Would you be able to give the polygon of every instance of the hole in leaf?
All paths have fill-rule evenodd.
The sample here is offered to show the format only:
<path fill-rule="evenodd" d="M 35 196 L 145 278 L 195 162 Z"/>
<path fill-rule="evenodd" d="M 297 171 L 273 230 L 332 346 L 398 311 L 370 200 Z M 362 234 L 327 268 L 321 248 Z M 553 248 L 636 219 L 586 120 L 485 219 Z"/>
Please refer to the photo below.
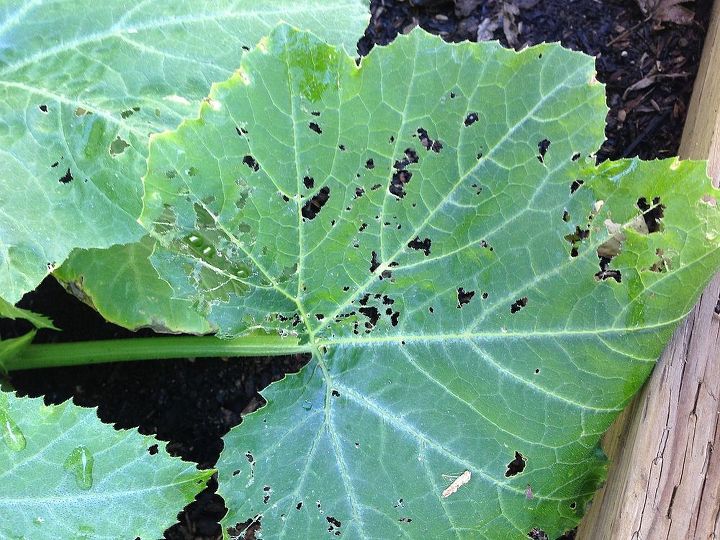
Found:
<path fill-rule="evenodd" d="M 539 154 L 537 155 L 537 159 L 542 163 L 544 163 L 546 153 L 549 148 L 551 143 L 548 139 L 544 139 L 538 142 L 538 150 Z"/>
<path fill-rule="evenodd" d="M 601 281 L 609 279 L 613 279 L 617 282 L 620 283 L 622 279 L 621 271 L 614 269 L 610 269 L 609 266 L 611 258 L 599 256 L 600 262 L 599 261 L 600 271 L 595 274 L 596 280 Z"/>
<path fill-rule="evenodd" d="M 669 268 L 670 262 L 665 256 L 663 250 L 657 247 L 656 251 L 657 259 L 650 268 L 649 271 L 660 273 L 667 272 Z"/>
<path fill-rule="evenodd" d="M 345 150 L 346 152 L 346 148 L 344 144 L 340 144 L 338 147 L 339 150 L 344 152 Z"/>
<path fill-rule="evenodd" d="M 569 222 L 570 218 L 570 216 L 567 210 L 564 210 L 562 218 L 564 222 Z"/>
<path fill-rule="evenodd" d="M 577 506 L 576 502 L 574 502 L 570 503 L 570 509 L 575 510 Z"/>
<path fill-rule="evenodd" d="M 133 107 L 130 109 L 125 110 L 121 112 L 121 118 L 126 119 L 133 115 L 135 112 L 139 112 L 140 111 L 140 107 L 135 106 L 137 107 Z"/>
<path fill-rule="evenodd" d="M 231 538 L 255 539 L 259 537 L 261 526 L 262 515 L 256 515 L 255 517 L 241 523 L 239 522 L 234 525 L 234 527 L 229 527 L 227 532 Z"/>
<path fill-rule="evenodd" d="M 241 472 L 240 470 L 235 470 L 232 472 L 232 476 L 234 477 L 238 476 Z"/>
<path fill-rule="evenodd" d="M 148 449 L 148 453 L 151 455 L 156 455 L 159 451 L 158 444 L 152 444 Z"/>
<path fill-rule="evenodd" d="M 263 503 L 266 504 L 268 503 L 272 491 L 270 487 L 271 486 L 265 485 L 263 488 L 264 495 L 263 498 Z"/>
<path fill-rule="evenodd" d="M 39 110 L 44 113 L 48 113 L 48 107 L 46 104 L 42 104 L 40 105 L 39 106 Z"/>
<path fill-rule="evenodd" d="M 109 149 L 109 153 L 113 156 L 119 155 L 124 152 L 126 148 L 130 146 L 126 141 L 117 136 L 117 138 L 111 142 Z"/>
<path fill-rule="evenodd" d="M 424 252 L 425 256 L 429 256 L 431 252 L 431 239 L 426 238 L 421 241 L 417 235 L 416 237 L 407 244 L 408 247 L 415 250 L 419 250 Z"/>
<path fill-rule="evenodd" d="M 315 122 L 310 122 L 308 127 L 314 132 L 318 134 L 322 134 L 322 130 L 319 125 Z"/>
<path fill-rule="evenodd" d="M 409 164 L 415 164 L 419 162 L 419 157 L 416 151 L 411 148 L 407 148 L 404 152 L 404 159 L 400 161 L 396 161 L 394 167 L 397 169 L 402 169 L 406 168 Z"/>
<path fill-rule="evenodd" d="M 538 368 L 537 367 L 534 371 L 535 374 L 539 374 L 540 373 L 540 369 Z"/>
<path fill-rule="evenodd" d="M 535 527 L 529 531 L 527 536 L 532 540 L 549 540 L 548 536 L 547 535 L 542 529 Z"/>
<path fill-rule="evenodd" d="M 423 128 L 419 128 L 417 131 L 418 136 L 423 146 L 427 150 L 431 150 L 438 154 L 442 150 L 443 146 L 439 140 L 434 140 L 430 138 L 428 132 Z"/>
<path fill-rule="evenodd" d="M 570 190 L 571 194 L 575 193 L 584 183 L 584 181 L 579 179 L 577 179 L 572 182 L 570 186 Z"/>
<path fill-rule="evenodd" d="M 303 177 L 303 182 L 306 188 L 309 189 L 313 188 L 315 184 L 314 179 L 315 178 L 308 176 Z"/>
<path fill-rule="evenodd" d="M 389 187 L 389 192 L 393 195 L 399 198 L 403 198 L 406 194 L 404 186 L 409 183 L 412 177 L 412 172 L 405 170 L 401 170 L 394 173 Z"/>
<path fill-rule="evenodd" d="M 304 502 L 300 501 L 296 504 L 296 510 L 298 510 L 298 511 L 302 509 L 303 503 Z"/>
<path fill-rule="evenodd" d="M 519 452 L 515 450 L 515 455 L 513 460 L 507 465 L 507 469 L 505 473 L 505 477 L 511 477 L 516 475 L 520 473 L 525 469 L 527 459 Z"/>
<path fill-rule="evenodd" d="M 479 118 L 477 113 L 476 112 L 472 112 L 465 117 L 464 124 L 467 128 L 476 122 L 477 122 Z"/>
<path fill-rule="evenodd" d="M 326 516 L 326 519 L 329 524 L 328 528 L 328 532 L 336 536 L 341 536 L 340 526 L 341 528 L 341 522 L 333 517 L 331 516 Z"/>
<path fill-rule="evenodd" d="M 258 171 L 260 167 L 258 163 L 253 156 L 249 155 L 245 155 L 243 158 L 243 163 L 256 173 Z"/>
<path fill-rule="evenodd" d="M 338 390 L 334 389 L 332 389 L 331 394 L 334 397 L 340 397 L 340 394 Z"/>
<path fill-rule="evenodd" d="M 651 204 L 647 202 L 646 198 L 643 197 L 637 200 L 637 207 L 643 212 L 643 218 L 647 227 L 648 233 L 654 233 L 662 230 L 662 224 L 661 220 L 664 216 L 664 212 L 665 206 L 661 202 L 659 197 L 654 197 Z"/>
<path fill-rule="evenodd" d="M 590 233 L 589 229 L 581 229 L 577 225 L 575 232 L 564 236 L 564 239 L 571 244 L 571 257 L 577 257 L 579 252 L 578 249 L 580 243 L 588 237 Z"/>
<path fill-rule="evenodd" d="M 481 296 L 482 299 L 487 299 L 489 295 L 489 293 L 485 292 L 483 292 Z"/>
<path fill-rule="evenodd" d="M 367 317 L 368 321 L 365 322 L 365 327 L 368 331 L 373 329 L 376 325 L 380 317 L 380 314 L 377 308 L 373 306 L 365 306 L 358 309 L 359 313 Z"/>
<path fill-rule="evenodd" d="M 457 289 L 457 297 L 458 303 L 457 307 L 459 310 L 463 306 L 469 303 L 475 294 L 475 291 L 465 291 L 462 287 Z"/>
<path fill-rule="evenodd" d="M 581 156 L 582 155 L 578 152 L 577 152 L 575 153 L 574 153 L 571 159 L 573 160 L 571 161 L 577 161 Z"/>
<path fill-rule="evenodd" d="M 65 184 L 71 182 L 74 178 L 69 168 L 68 168 L 66 173 L 60 179 L 59 177 L 59 182 Z"/>
<path fill-rule="evenodd" d="M 371 254 L 370 273 L 374 273 L 376 269 L 380 266 L 380 264 L 377 257 L 377 253 L 373 250 Z"/>
<path fill-rule="evenodd" d="M 302 207 L 301 213 L 304 220 L 311 220 L 315 218 L 329 199 L 330 189 L 326 186 L 324 186 L 310 199 Z"/>
<path fill-rule="evenodd" d="M 312 116 L 319 117 L 321 115 L 320 111 L 312 111 L 311 114 Z"/>
<path fill-rule="evenodd" d="M 371 158 L 366 161 L 365 167 L 370 170 L 375 168 L 374 160 Z"/>
<path fill-rule="evenodd" d="M 514 302 L 511 306 L 510 310 L 512 314 L 516 313 L 526 306 L 528 302 L 528 298 L 526 297 L 522 297 Z"/>
<path fill-rule="evenodd" d="M 248 131 L 246 129 L 239 127 L 236 126 L 235 129 L 237 133 L 240 137 L 243 137 L 247 135 L 248 133 Z"/>
<path fill-rule="evenodd" d="M 404 523 L 410 523 L 412 522 L 412 518 L 408 517 L 403 517 L 398 520 L 398 521 Z"/>

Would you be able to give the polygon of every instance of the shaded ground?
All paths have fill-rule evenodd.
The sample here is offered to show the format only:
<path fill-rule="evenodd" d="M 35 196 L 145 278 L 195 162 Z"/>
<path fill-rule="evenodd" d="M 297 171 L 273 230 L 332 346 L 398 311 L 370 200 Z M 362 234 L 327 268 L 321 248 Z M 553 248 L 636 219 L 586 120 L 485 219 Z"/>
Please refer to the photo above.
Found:
<path fill-rule="evenodd" d="M 695 22 L 689 26 L 659 25 L 645 18 L 633 0 L 506 0 L 504 13 L 501 0 L 424 0 L 372 0 L 372 21 L 358 48 L 364 55 L 375 44 L 387 44 L 396 34 L 418 25 L 449 40 L 477 39 L 478 33 L 518 46 L 545 41 L 561 41 L 564 45 L 597 56 L 598 78 L 607 84 L 609 112 L 607 138 L 598 156 L 602 159 L 638 155 L 647 159 L 676 155 L 702 46 L 710 0 L 697 0 Z M 152 433 L 169 442 L 170 452 L 209 468 L 215 463 L 222 448 L 221 437 L 241 420 L 241 414 L 255 409 L 262 401 L 257 392 L 286 373 L 301 368 L 302 358 L 291 358 L 144 362 L 13 373 L 12 381 L 21 393 L 46 396 L 47 401 L 60 402 L 72 396 L 79 405 L 98 406 L 101 419 L 123 428 L 138 426 L 143 433 Z M 37 341 L 102 339 L 137 335 L 104 322 L 94 311 L 66 294 L 51 278 L 24 299 L 21 305 L 52 317 L 64 333 L 41 333 Z M 179 516 L 179 522 L 165 533 L 168 540 L 207 540 L 219 538 L 219 520 L 225 511 L 222 499 L 214 494 L 214 483 Z M 5 338 L 27 330 L 22 324 L 1 323 L 0 330 Z M 149 330 L 138 334 L 151 335 Z"/>

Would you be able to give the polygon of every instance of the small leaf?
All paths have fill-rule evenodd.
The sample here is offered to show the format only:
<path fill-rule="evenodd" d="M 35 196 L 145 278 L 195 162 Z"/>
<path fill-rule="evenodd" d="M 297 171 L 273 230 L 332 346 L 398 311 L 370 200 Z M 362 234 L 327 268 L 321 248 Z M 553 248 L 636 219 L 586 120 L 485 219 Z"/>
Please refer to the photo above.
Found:
<path fill-rule="evenodd" d="M 4 317 L 12 319 L 25 319 L 39 329 L 47 329 L 58 330 L 53 323 L 48 317 L 33 312 L 25 309 L 19 308 L 11 304 L 0 298 L 0 317 Z"/>
<path fill-rule="evenodd" d="M 372 51 L 361 63 L 312 37 L 283 26 L 243 59 L 233 78 L 214 86 L 198 117 L 151 139 L 142 221 L 166 248 L 151 261 L 179 297 L 192 298 L 223 335 L 237 335 L 258 327 L 294 335 L 315 352 L 305 369 L 270 386 L 263 394 L 269 403 L 228 434 L 219 464 L 220 489 L 229 509 L 223 525 L 241 535 L 245 524 L 259 521 L 263 537 L 312 538 L 338 534 L 352 538 L 528 538 L 543 530 L 552 539 L 576 525 L 606 471 L 598 439 L 646 378 L 663 346 L 720 264 L 720 217 L 703 162 L 625 160 L 596 166 L 593 154 L 604 139 L 605 97 L 589 57 L 547 44 L 513 52 L 492 43 L 448 44 L 419 30 Z M 442 495 L 457 477 L 464 480 L 452 494 Z"/>
<path fill-rule="evenodd" d="M 149 436 L 140 435 L 136 430 L 116 430 L 100 421 L 93 410 L 76 406 L 69 402 L 47 406 L 38 398 L 17 397 L 14 393 L 0 392 L 0 481 L 3 487 L 0 497 L 0 537 L 44 540 L 48 538 L 160 538 L 165 529 L 173 523 L 178 512 L 202 490 L 213 471 L 199 471 L 191 464 L 167 455 L 164 444 Z M 152 455 L 148 449 L 156 445 L 160 451 Z"/>

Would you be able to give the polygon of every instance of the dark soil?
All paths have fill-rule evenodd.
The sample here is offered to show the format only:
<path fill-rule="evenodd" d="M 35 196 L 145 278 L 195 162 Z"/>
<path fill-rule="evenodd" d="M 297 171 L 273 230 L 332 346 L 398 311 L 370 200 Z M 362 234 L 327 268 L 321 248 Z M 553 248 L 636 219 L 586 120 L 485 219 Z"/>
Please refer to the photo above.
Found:
<path fill-rule="evenodd" d="M 676 155 L 705 33 L 710 0 L 699 0 L 693 5 L 696 13 L 693 25 L 660 24 L 645 18 L 633 0 L 505 0 L 520 7 L 504 32 L 502 24 L 492 31 L 492 24 L 503 5 L 499 0 L 450 0 L 373 0 L 371 24 L 358 46 L 363 55 L 375 44 L 384 44 L 418 24 L 450 41 L 475 40 L 479 27 L 507 45 L 509 40 L 515 46 L 554 40 L 597 57 L 598 79 L 607 84 L 609 107 L 607 139 L 599 153 L 599 160 L 638 155 L 647 159 Z M 21 393 L 45 396 L 47 402 L 59 402 L 72 397 L 78 405 L 98 406 L 100 418 L 123 428 L 139 426 L 141 432 L 169 441 L 169 452 L 211 468 L 222 449 L 221 437 L 232 427 L 240 423 L 242 414 L 255 409 L 262 401 L 257 392 L 286 373 L 298 370 L 304 362 L 300 357 L 262 359 L 213 359 L 113 364 L 12 373 L 12 382 Z M 133 333 L 105 322 L 92 310 L 67 294 L 51 278 L 23 299 L 21 306 L 49 315 L 64 332 L 39 332 L 38 341 L 68 341 L 152 335 L 150 331 Z M 179 517 L 179 522 L 166 532 L 166 540 L 206 540 L 220 538 L 219 520 L 226 510 L 212 483 Z M 0 332 L 6 338 L 29 330 L 21 323 L 2 322 Z"/>

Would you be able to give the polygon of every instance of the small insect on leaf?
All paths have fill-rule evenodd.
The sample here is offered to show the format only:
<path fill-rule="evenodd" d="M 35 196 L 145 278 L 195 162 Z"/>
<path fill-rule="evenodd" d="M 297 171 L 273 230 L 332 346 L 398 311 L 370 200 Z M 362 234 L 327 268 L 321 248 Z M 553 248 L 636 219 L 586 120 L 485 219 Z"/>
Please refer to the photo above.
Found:
<path fill-rule="evenodd" d="M 455 493 L 461 487 L 469 482 L 471 478 L 471 472 L 468 470 L 466 470 L 451 483 L 442 493 L 442 497 L 446 498 Z"/>
<path fill-rule="evenodd" d="M 531 486 L 528 484 L 526 488 L 525 493 L 526 497 L 528 500 L 533 499 L 534 496 L 533 493 Z"/>

